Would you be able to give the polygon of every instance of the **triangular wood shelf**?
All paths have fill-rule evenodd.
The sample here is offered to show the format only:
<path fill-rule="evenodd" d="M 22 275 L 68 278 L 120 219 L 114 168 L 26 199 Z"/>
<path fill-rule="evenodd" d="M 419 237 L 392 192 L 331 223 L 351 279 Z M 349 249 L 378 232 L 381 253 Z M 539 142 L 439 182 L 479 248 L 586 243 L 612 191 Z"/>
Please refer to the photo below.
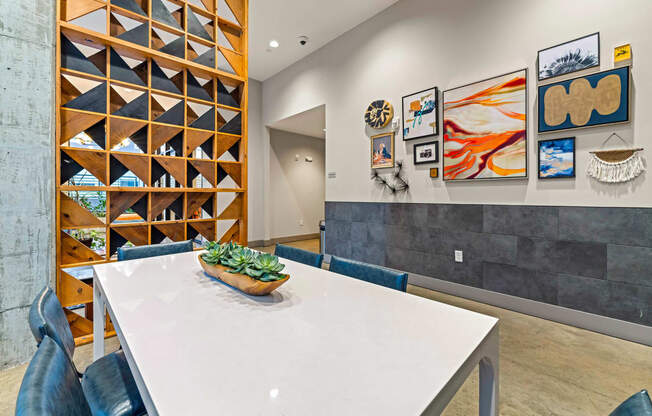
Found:
<path fill-rule="evenodd" d="M 220 46 L 219 49 L 221 53 L 226 59 L 229 64 L 238 75 L 242 75 L 244 67 L 244 59 L 242 55 L 229 49 Z"/>
<path fill-rule="evenodd" d="M 240 238 L 239 234 L 240 230 L 239 221 L 236 221 L 220 238 L 220 243 L 227 243 L 232 241 L 237 242 L 239 242 Z"/>
<path fill-rule="evenodd" d="M 214 241 L 216 238 L 216 223 L 214 219 L 209 221 L 195 221 L 187 223 L 209 241 Z"/>
<path fill-rule="evenodd" d="M 62 7 L 61 11 L 62 15 L 61 18 L 66 21 L 71 21 L 85 15 L 95 11 L 106 6 L 106 3 L 96 0 L 68 0 L 62 2 Z"/>
<path fill-rule="evenodd" d="M 189 159 L 188 162 L 210 183 L 215 187 L 217 186 L 216 179 L 216 166 L 214 161 L 209 160 L 205 160 Z"/>
<path fill-rule="evenodd" d="M 159 192 L 151 194 L 151 209 L 150 209 L 152 220 L 153 220 L 163 213 L 163 211 L 169 207 L 173 203 L 181 196 L 184 195 L 180 192 Z M 183 213 L 176 213 L 181 217 Z"/>
<path fill-rule="evenodd" d="M 238 162 L 217 162 L 220 166 L 234 181 L 239 187 L 242 186 L 242 164 Z"/>
<path fill-rule="evenodd" d="M 109 146 L 111 149 L 117 145 L 126 138 L 128 138 L 142 128 L 147 125 L 147 121 L 142 121 L 129 119 L 125 119 L 114 117 L 110 117 L 110 135 Z"/>
<path fill-rule="evenodd" d="M 184 223 L 170 223 L 168 224 L 156 224 L 152 225 L 162 233 L 173 241 L 185 241 L 185 227 Z"/>
<path fill-rule="evenodd" d="M 65 193 L 61 192 L 60 195 L 60 201 L 61 227 L 65 228 L 68 227 L 73 227 L 92 226 L 103 227 L 106 225 L 89 211 L 80 205 L 73 199 L 66 195 Z"/>
<path fill-rule="evenodd" d="M 105 260 L 104 258 L 65 232 L 61 231 L 61 258 L 62 264 L 72 264 Z"/>
<path fill-rule="evenodd" d="M 124 225 L 112 227 L 111 229 L 119 234 L 130 242 L 137 246 L 144 245 L 148 245 L 148 229 L 146 225 L 133 225 L 125 226 Z"/>
<path fill-rule="evenodd" d="M 147 193 L 145 192 L 135 192 L 128 191 L 124 192 L 111 192 L 110 196 L 109 211 L 109 222 L 112 223 L 122 214 L 128 209 L 141 200 L 141 198 L 146 197 Z M 148 218 L 142 218 L 145 220 Z"/>
<path fill-rule="evenodd" d="M 214 136 L 215 133 L 212 131 L 194 130 L 188 129 L 186 133 L 186 149 L 185 156 L 188 157 L 195 149 Z"/>
<path fill-rule="evenodd" d="M 195 192 L 187 194 L 187 204 L 186 215 L 188 219 L 205 204 L 211 197 L 215 195 L 214 193 L 210 192 Z"/>
<path fill-rule="evenodd" d="M 240 136 L 226 134 L 222 134 L 218 133 L 217 136 L 217 148 L 216 157 L 218 158 L 222 156 L 226 152 L 234 146 L 237 142 L 241 140 Z"/>
<path fill-rule="evenodd" d="M 152 125 L 151 130 L 151 142 L 150 153 L 152 153 L 166 143 L 180 132 L 183 131 L 183 127 L 178 127 L 158 125 Z"/>
<path fill-rule="evenodd" d="M 160 156 L 153 156 L 153 160 L 157 162 L 165 171 L 175 178 L 175 180 L 184 186 L 186 186 L 185 173 L 185 160 L 181 158 L 170 157 Z"/>
<path fill-rule="evenodd" d="M 229 43 L 236 52 L 241 52 L 243 43 L 242 40 L 242 32 L 234 28 L 233 26 L 220 21 L 218 24 L 219 28 Z"/>
<path fill-rule="evenodd" d="M 61 271 L 60 274 L 57 293 L 61 303 L 64 308 L 66 307 L 88 303 L 92 302 L 93 298 L 93 287 L 77 279 L 64 271 Z"/>
<path fill-rule="evenodd" d="M 76 162 L 98 179 L 101 182 L 106 185 L 107 184 L 106 167 L 106 154 L 103 152 L 83 150 L 71 148 L 66 148 L 61 150 L 68 155 Z"/>
<path fill-rule="evenodd" d="M 236 18 L 241 26 L 245 26 L 245 10 L 243 0 L 225 0 L 226 3 L 231 10 L 233 14 Z"/>
<path fill-rule="evenodd" d="M 128 169 L 133 173 L 140 179 L 148 186 L 150 185 L 149 165 L 147 156 L 131 155 L 126 154 L 122 153 L 112 153 L 112 157 L 114 157 Z"/>
<path fill-rule="evenodd" d="M 90 114 L 69 110 L 61 109 L 61 125 L 60 144 L 63 144 L 80 133 L 96 124 L 105 118 L 105 116 L 100 114 Z"/>
<path fill-rule="evenodd" d="M 230 204 L 219 214 L 218 218 L 219 220 L 234 219 L 240 219 L 243 217 L 242 206 L 243 199 L 241 194 L 238 194 Z"/>

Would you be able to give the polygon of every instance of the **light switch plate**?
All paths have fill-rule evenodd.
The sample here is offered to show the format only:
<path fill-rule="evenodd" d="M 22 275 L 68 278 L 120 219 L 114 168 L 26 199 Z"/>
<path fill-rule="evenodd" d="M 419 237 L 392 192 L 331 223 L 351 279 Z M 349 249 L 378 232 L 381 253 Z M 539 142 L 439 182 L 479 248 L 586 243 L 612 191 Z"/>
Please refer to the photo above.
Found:
<path fill-rule="evenodd" d="M 460 263 L 464 262 L 463 261 L 463 251 L 461 250 L 455 250 L 455 262 Z"/>

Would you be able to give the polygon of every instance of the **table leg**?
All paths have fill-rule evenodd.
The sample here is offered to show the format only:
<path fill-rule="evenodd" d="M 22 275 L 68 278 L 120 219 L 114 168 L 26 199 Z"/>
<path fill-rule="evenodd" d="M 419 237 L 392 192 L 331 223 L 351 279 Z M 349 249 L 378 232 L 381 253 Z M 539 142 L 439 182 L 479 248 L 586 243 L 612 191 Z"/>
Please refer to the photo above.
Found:
<path fill-rule="evenodd" d="M 485 352 L 484 356 L 479 363 L 479 412 L 480 416 L 498 416 L 499 380 L 499 341 L 498 328 L 496 327 L 485 341 Z"/>
<path fill-rule="evenodd" d="M 97 360 L 105 355 L 104 339 L 105 323 L 105 306 L 103 297 L 99 289 L 99 285 L 95 277 L 93 288 L 93 356 L 94 360 Z"/>

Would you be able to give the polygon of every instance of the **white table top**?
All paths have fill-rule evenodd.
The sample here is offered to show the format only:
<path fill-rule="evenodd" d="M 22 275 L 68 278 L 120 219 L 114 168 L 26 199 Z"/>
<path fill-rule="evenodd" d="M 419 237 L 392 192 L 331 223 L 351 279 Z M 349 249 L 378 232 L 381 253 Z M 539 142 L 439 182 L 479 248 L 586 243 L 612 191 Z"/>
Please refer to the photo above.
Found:
<path fill-rule="evenodd" d="M 107 304 L 143 379 L 159 415 L 195 415 L 208 414 L 231 415 L 418 415 L 426 408 L 497 323 L 497 319 L 283 259 L 291 279 L 270 295 L 262 298 L 251 297 L 204 276 L 196 252 L 94 266 Z"/>

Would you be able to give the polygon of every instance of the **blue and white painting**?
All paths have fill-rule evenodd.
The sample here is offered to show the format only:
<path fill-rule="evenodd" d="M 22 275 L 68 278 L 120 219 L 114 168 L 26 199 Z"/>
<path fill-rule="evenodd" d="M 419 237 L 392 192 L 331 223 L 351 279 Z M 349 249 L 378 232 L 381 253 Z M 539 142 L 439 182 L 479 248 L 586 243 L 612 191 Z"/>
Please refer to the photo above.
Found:
<path fill-rule="evenodd" d="M 543 80 L 599 66 L 600 64 L 600 40 L 599 33 L 595 33 L 590 35 L 539 51 L 538 56 L 538 80 Z"/>
<path fill-rule="evenodd" d="M 568 138 L 539 141 L 539 179 L 564 178 L 575 178 L 575 137 Z"/>

